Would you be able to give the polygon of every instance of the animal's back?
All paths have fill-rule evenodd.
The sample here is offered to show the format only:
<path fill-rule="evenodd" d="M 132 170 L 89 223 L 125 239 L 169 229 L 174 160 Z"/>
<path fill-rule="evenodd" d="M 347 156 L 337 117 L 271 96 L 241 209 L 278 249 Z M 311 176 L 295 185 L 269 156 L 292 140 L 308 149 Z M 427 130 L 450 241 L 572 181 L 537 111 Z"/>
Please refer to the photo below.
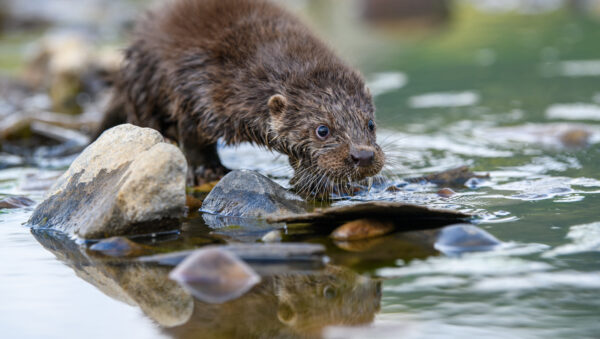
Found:
<path fill-rule="evenodd" d="M 226 142 L 254 141 L 263 137 L 265 122 L 268 118 L 268 109 L 265 104 L 271 94 L 281 92 L 286 82 L 292 81 L 302 67 L 307 72 L 332 58 L 333 54 L 296 19 L 281 9 L 267 2 L 246 0 L 181 0 L 149 13 L 138 25 L 134 34 L 134 42 L 126 54 L 126 64 L 122 73 L 119 92 L 127 95 L 128 120 L 139 125 L 146 125 L 166 132 L 169 137 L 178 140 L 182 132 L 177 124 L 184 116 L 189 125 L 200 125 L 209 130 L 204 137 L 215 143 L 218 137 L 224 137 Z"/>

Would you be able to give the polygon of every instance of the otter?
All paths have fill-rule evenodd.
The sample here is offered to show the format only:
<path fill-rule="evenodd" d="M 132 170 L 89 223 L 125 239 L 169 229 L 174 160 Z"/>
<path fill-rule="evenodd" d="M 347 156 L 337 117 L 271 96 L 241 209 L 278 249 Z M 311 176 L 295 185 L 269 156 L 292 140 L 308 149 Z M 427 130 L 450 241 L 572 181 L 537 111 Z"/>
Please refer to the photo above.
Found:
<path fill-rule="evenodd" d="M 345 185 L 376 175 L 384 164 L 384 154 L 377 143 L 373 99 L 360 74 L 342 61 L 298 19 L 283 9 L 265 0 L 175 0 L 147 14 L 136 24 L 131 45 L 125 50 L 125 61 L 115 80 L 111 112 L 125 112 L 127 122 L 159 130 L 166 137 L 177 142 L 188 160 L 190 171 L 188 181 L 193 184 L 222 177 L 228 170 L 222 165 L 217 152 L 217 142 L 222 139 L 227 145 L 249 142 L 287 155 L 295 174 L 290 182 L 301 194 L 308 195 L 342 190 Z M 105 124 L 115 124 L 114 114 L 108 114 Z"/>

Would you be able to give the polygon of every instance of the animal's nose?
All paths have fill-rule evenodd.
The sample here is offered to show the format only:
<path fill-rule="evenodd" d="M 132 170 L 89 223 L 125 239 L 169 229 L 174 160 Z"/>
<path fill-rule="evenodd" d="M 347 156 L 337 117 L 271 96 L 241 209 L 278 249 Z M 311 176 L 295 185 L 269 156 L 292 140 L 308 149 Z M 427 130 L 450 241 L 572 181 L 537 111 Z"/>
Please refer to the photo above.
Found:
<path fill-rule="evenodd" d="M 374 160 L 374 153 L 373 151 L 363 150 L 353 150 L 350 152 L 350 156 L 355 165 L 361 167 L 366 167 L 371 166 Z"/>

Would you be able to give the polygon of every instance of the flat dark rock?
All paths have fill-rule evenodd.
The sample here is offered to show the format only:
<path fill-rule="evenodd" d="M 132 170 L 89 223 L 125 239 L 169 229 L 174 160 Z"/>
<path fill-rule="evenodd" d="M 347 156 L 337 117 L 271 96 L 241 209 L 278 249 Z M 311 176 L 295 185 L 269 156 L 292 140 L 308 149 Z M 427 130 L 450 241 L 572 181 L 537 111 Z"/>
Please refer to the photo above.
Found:
<path fill-rule="evenodd" d="M 279 222 L 292 223 L 325 224 L 339 224 L 354 220 L 366 218 L 380 220 L 390 220 L 396 223 L 411 223 L 407 228 L 433 228 L 445 225 L 461 222 L 471 217 L 471 215 L 452 210 L 434 209 L 418 205 L 396 202 L 376 201 L 349 205 L 332 207 L 324 209 L 317 209 L 311 213 L 287 215 L 267 218 L 268 222 L 275 223 Z M 427 223 L 422 227 L 415 224 Z"/>
<path fill-rule="evenodd" d="M 233 244 L 221 246 L 206 246 L 201 249 L 212 248 L 219 248 L 230 252 L 247 262 L 272 262 L 301 261 L 305 262 L 310 261 L 322 261 L 325 254 L 325 246 L 318 244 L 294 243 L 273 243 L 269 244 Z M 154 262 L 163 265 L 177 265 L 187 257 L 198 250 L 189 250 L 165 254 L 142 257 L 137 260 L 144 262 Z"/>

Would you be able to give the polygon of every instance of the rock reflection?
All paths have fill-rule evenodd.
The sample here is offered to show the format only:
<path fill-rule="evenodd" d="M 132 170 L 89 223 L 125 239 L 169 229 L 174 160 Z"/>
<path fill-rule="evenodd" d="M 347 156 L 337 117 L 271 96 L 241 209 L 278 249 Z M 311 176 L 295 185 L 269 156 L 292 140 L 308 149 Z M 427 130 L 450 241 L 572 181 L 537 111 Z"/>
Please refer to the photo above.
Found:
<path fill-rule="evenodd" d="M 37 229 L 32 229 L 32 234 L 43 246 L 75 271 L 76 275 L 91 284 L 110 297 L 133 306 L 138 306 L 149 317 L 162 326 L 168 327 L 184 324 L 190 319 L 194 308 L 193 298 L 175 282 L 168 279 L 169 267 L 160 266 L 114 258 L 104 259 L 89 255 L 84 246 L 78 244 L 64 234 L 49 230 Z"/>
<path fill-rule="evenodd" d="M 160 324 L 165 334 L 177 338 L 200 337 L 207 338 L 243 337 L 280 337 L 293 338 L 320 337 L 323 329 L 331 325 L 359 325 L 371 323 L 380 308 L 381 292 L 381 282 L 362 275 L 343 267 L 328 265 L 321 269 L 291 268 L 272 270 L 257 268 L 264 275 L 261 282 L 240 298 L 221 304 L 208 304 L 195 299 L 167 276 L 172 267 L 145 262 L 94 256 L 83 247 L 66 236 L 52 231 L 31 230 L 36 239 L 59 259 L 73 269 L 78 276 L 111 297 L 131 305 L 137 305 L 148 317 Z"/>

